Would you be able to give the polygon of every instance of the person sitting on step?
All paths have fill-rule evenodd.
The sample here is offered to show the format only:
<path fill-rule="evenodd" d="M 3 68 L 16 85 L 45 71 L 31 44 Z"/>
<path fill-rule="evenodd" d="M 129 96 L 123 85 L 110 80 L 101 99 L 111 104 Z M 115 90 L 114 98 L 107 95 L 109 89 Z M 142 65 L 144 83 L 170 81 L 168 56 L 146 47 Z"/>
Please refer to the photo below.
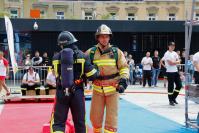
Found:
<path fill-rule="evenodd" d="M 26 90 L 34 90 L 36 91 L 36 95 L 40 95 L 40 88 L 39 90 L 40 84 L 40 78 L 38 73 L 36 72 L 34 72 L 34 70 L 32 66 L 30 66 L 27 73 L 24 74 L 22 81 L 22 86 L 21 84 L 22 92 L 22 96 L 26 95 Z"/>
<path fill-rule="evenodd" d="M 51 69 L 51 70 L 47 75 L 45 89 L 46 87 L 46 95 L 49 95 L 49 90 L 54 89 L 56 89 L 56 77 L 54 68 Z"/>

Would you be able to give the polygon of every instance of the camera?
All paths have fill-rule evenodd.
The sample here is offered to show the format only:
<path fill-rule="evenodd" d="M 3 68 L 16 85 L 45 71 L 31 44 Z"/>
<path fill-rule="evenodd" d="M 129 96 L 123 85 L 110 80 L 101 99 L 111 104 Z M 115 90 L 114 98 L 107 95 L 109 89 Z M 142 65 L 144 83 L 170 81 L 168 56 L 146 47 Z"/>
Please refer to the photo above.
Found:
<path fill-rule="evenodd" d="M 34 30 L 38 30 L 38 25 L 36 21 L 33 26 Z"/>

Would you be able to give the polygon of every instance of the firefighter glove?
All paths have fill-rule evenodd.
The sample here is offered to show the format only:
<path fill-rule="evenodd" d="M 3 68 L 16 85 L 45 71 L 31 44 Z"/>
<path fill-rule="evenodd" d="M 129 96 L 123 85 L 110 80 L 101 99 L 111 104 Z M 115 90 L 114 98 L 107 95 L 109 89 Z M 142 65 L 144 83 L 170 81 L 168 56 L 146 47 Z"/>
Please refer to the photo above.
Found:
<path fill-rule="evenodd" d="M 124 93 L 124 92 L 126 89 L 128 85 L 127 84 L 127 79 L 121 78 L 118 85 L 117 90 L 119 93 Z"/>

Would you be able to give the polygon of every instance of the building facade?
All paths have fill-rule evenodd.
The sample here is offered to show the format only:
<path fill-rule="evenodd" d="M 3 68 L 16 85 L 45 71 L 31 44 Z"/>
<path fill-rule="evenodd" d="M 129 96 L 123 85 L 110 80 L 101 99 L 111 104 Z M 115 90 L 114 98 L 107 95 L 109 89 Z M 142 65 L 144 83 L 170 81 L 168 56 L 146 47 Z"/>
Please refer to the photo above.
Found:
<path fill-rule="evenodd" d="M 0 17 L 2 17 L 6 14 L 12 18 L 11 20 L 14 28 L 14 34 L 15 48 L 20 58 L 17 60 L 22 60 L 24 56 L 21 56 L 25 53 L 34 53 L 37 49 L 41 52 L 47 51 L 52 56 L 55 51 L 59 49 L 57 45 L 57 36 L 61 31 L 66 30 L 73 32 L 79 41 L 79 46 L 82 50 L 86 50 L 96 44 L 94 36 L 97 27 L 103 23 L 108 25 L 113 30 L 114 36 L 111 42 L 123 50 L 127 51 L 133 55 L 135 59 L 138 63 L 147 50 L 152 52 L 156 49 L 160 50 L 160 56 L 167 50 L 168 41 L 175 41 L 177 45 L 176 49 L 182 50 L 185 46 L 184 41 L 184 21 L 188 17 L 190 17 L 191 6 L 192 6 L 191 0 L 142 0 L 120 1 L 78 1 L 56 0 L 1 0 L 0 5 Z M 5 28 L 4 19 L 0 18 L 0 49 L 7 50 L 8 52 L 7 39 Z M 199 47 L 198 43 L 199 27 L 193 27 L 193 33 L 191 49 L 191 53 L 198 51 Z M 194 14 L 194 19 L 199 20 L 199 0 L 197 0 L 196 7 Z M 35 21 L 31 13 L 36 11 L 40 16 Z M 39 27 L 37 31 L 32 27 L 36 21 Z"/>
<path fill-rule="evenodd" d="M 185 20 L 186 16 L 186 8 L 189 11 L 191 0 L 141 0 L 119 1 L 78 1 L 56 0 L 1 0 L 0 5 L 0 15 L 1 17 L 5 14 L 13 18 L 31 18 L 30 13 L 33 10 L 40 10 L 40 19 L 78 19 L 85 20 L 83 19 L 90 20 L 132 20 L 130 21 L 139 20 L 148 20 L 152 21 L 157 20 L 161 21 L 162 20 L 168 20 L 172 21 L 179 20 Z M 199 8 L 195 13 L 195 19 L 199 19 Z M 198 2 L 195 4 L 199 7 L 199 0 L 197 0 Z"/>

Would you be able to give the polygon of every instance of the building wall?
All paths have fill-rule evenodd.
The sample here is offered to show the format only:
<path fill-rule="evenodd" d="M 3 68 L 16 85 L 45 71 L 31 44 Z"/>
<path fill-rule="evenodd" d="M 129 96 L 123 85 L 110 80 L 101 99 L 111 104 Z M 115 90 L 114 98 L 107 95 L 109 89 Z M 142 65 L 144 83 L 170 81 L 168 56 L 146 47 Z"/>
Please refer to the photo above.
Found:
<path fill-rule="evenodd" d="M 148 20 L 148 14 L 151 13 L 155 13 L 157 16 L 157 20 L 168 20 L 168 13 L 172 13 L 176 14 L 176 19 L 179 20 L 185 20 L 186 13 L 185 9 L 189 9 L 187 10 L 190 11 L 190 8 L 191 0 L 171 0 L 173 1 L 158 0 L 154 1 L 150 0 L 144 0 L 140 2 L 126 1 L 76 1 L 72 2 L 70 1 L 58 2 L 54 1 L 48 2 L 39 2 L 42 0 L 17 0 L 20 2 L 10 2 L 10 0 L 1 0 L 4 2 L 0 2 L 0 13 L 5 12 L 6 12 L 10 13 L 9 9 L 14 8 L 18 9 L 19 14 L 19 18 L 30 18 L 30 10 L 33 9 L 38 9 L 45 14 L 41 14 L 41 18 L 44 19 L 56 19 L 56 12 L 61 11 L 65 12 L 64 13 L 64 18 L 67 19 L 84 19 L 84 12 L 91 12 L 93 16 L 93 19 L 113 19 L 110 14 L 110 13 L 114 13 L 117 15 L 114 19 L 121 20 L 127 20 L 128 13 L 132 13 L 135 14 L 136 20 Z M 198 1 L 196 5 L 199 7 L 199 1 L 197 0 Z M 199 10 L 195 11 L 199 13 Z"/>
<path fill-rule="evenodd" d="M 3 9 L 4 2 L 0 2 L 0 12 L 3 12 L 4 8 Z"/>

